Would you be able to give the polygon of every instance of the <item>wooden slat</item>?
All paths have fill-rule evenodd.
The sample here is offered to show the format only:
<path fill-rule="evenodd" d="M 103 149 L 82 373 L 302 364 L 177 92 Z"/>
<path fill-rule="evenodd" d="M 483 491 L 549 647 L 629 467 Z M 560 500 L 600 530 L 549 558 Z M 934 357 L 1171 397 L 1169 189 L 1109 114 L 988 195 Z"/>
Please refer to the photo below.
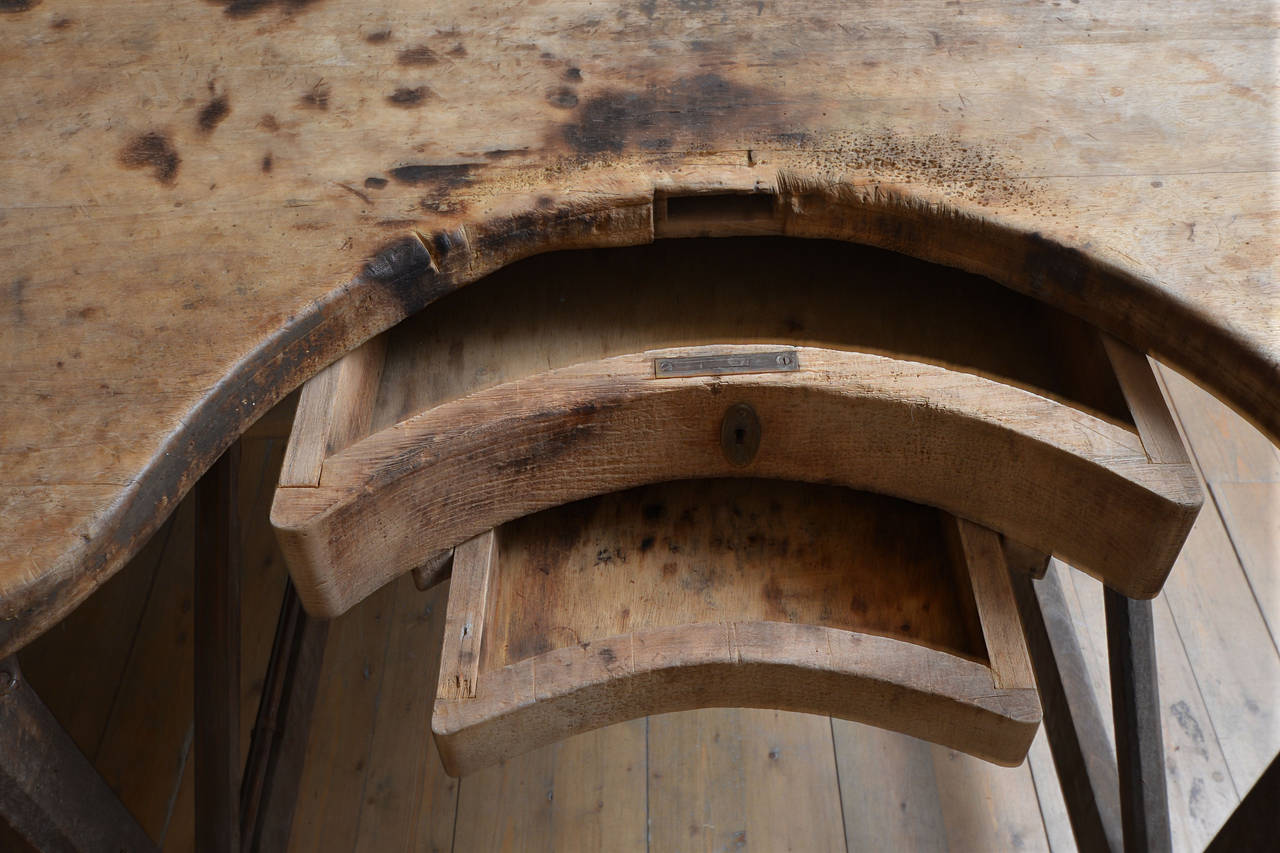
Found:
<path fill-rule="evenodd" d="M 841 850 L 845 847 L 831 730 L 827 718 L 758 710 L 710 709 L 651 717 L 649 731 L 649 846 L 651 850 L 718 850 L 722 849 L 807 850 Z"/>
<path fill-rule="evenodd" d="M 931 747 L 939 797 L 946 829 L 948 848 L 952 850 L 1009 850 L 1048 851 L 1048 841 L 1036 799 L 1036 791 L 1029 767 L 1025 762 L 1017 767 L 999 767 L 967 755 L 935 745 Z"/>
<path fill-rule="evenodd" d="M 166 545 L 131 650 L 94 764 L 111 786 L 131 808 L 151 837 L 162 840 L 173 816 L 185 768 L 191 763 L 194 700 L 193 696 L 194 496 L 185 499 L 175 512 L 172 532 Z"/>
<path fill-rule="evenodd" d="M 240 446 L 235 443 L 202 479 L 195 491 L 195 527 L 194 656 L 195 660 L 194 729 L 196 850 L 202 853 L 234 853 L 240 849 L 239 805 L 241 774 L 240 726 L 241 552 L 238 490 Z"/>
<path fill-rule="evenodd" d="M 281 487 L 313 487 L 319 484 L 325 458 L 367 434 L 385 357 L 386 338 L 380 335 L 330 365 L 303 387 L 293 423 L 288 450 L 280 476 Z"/>
<path fill-rule="evenodd" d="M 999 535 L 988 529 L 961 519 L 955 519 L 990 660 L 995 686 L 1004 689 L 1036 687 L 1016 601 L 1011 587 L 1009 571 Z"/>
<path fill-rule="evenodd" d="M 1169 823 L 1152 609 L 1151 601 L 1134 601 L 1108 588 L 1105 593 L 1106 618 L 1121 811 L 1125 851 L 1168 851 L 1172 846 Z"/>
<path fill-rule="evenodd" d="M 1188 456 L 1176 426 L 1166 404 L 1155 375 L 1153 366 L 1147 356 L 1103 334 L 1104 345 L 1149 458 L 1154 462 L 1176 464 L 1188 462 Z"/>
<path fill-rule="evenodd" d="M 353 850 L 359 836 L 369 752 L 383 682 L 390 637 L 386 630 L 401 592 L 393 585 L 372 596 L 346 618 L 330 623 L 320 683 L 317 690 L 295 815 L 287 849 L 296 853 L 307 851 Z"/>
<path fill-rule="evenodd" d="M 314 613 L 335 615 L 392 577 L 412 570 L 425 555 L 537 510 L 658 480 L 714 476 L 755 476 L 834 483 L 941 507 L 1045 550 L 1061 553 L 1134 595 L 1154 595 L 1171 565 L 1201 500 L 1189 465 L 1139 463 L 1143 445 L 1131 431 L 1028 392 L 943 368 L 866 354 L 802 347 L 797 371 L 781 373 L 654 380 L 651 353 L 638 353 L 572 367 L 486 390 L 437 407 L 365 439 L 327 460 L 320 488 L 278 490 L 272 513 L 304 604 Z M 742 469 L 728 463 L 716 439 L 727 403 L 725 393 L 754 407 L 767 437 L 753 464 Z M 1077 483 L 1082 500 L 1064 501 L 1035 485 L 1044 478 Z M 362 531 L 378 524 L 376 557 L 361 549 Z M 706 348 L 687 348 L 665 354 L 706 352 Z M 1131 531 L 1145 531 L 1140 545 Z"/>
<path fill-rule="evenodd" d="M 1093 851 L 1121 851 L 1123 841 L 1114 750 L 1099 712 L 1056 574 L 1050 571 L 1043 580 L 1034 582 L 1027 576 L 1013 575 L 1011 579 L 1026 635 L 1044 713 L 1044 725 L 1075 839 L 1082 849 Z"/>
<path fill-rule="evenodd" d="M 16 658 L 0 659 L 0 822 L 6 822 L 16 834 L 39 850 L 51 853 L 150 853 L 156 846 L 53 717 L 23 677 Z"/>
<path fill-rule="evenodd" d="M 264 680 L 261 703 L 258 708 L 240 792 L 241 814 L 240 836 L 242 849 L 249 851 L 285 849 L 291 829 L 310 730 L 310 722 L 323 660 L 327 625 L 305 615 L 290 583 L 283 594 L 277 630 Z"/>
<path fill-rule="evenodd" d="M 437 697 L 450 699 L 470 699 L 476 696 L 482 641 L 489 604 L 491 577 L 496 571 L 496 536 L 491 529 L 457 547 L 454 559 L 455 570 L 451 584 L 445 634 L 443 640 Z"/>
<path fill-rule="evenodd" d="M 1199 853 L 1239 800 L 1213 718 L 1206 708 L 1198 679 L 1204 676 L 1193 669 L 1168 603 L 1168 590 L 1156 600 L 1156 638 L 1160 664 L 1158 672 L 1165 743 L 1166 776 L 1174 849 L 1188 853 Z M 1104 590 L 1100 583 L 1055 561 L 1050 570 L 1060 579 L 1093 686 L 1095 700 L 1102 711 L 1108 746 L 1114 744 L 1106 640 Z"/>
<path fill-rule="evenodd" d="M 360 797 L 361 812 L 355 850 L 370 853 L 395 850 L 448 850 L 452 840 L 459 782 L 445 774 L 428 723 L 436 692 L 449 585 L 438 586 L 423 594 L 405 577 L 394 584 L 397 595 L 393 610 L 382 626 L 388 637 L 382 685 L 377 698 Z"/>
<path fill-rule="evenodd" d="M 946 828 L 934 773 L 932 751 L 927 742 L 863 724 L 831 719 L 847 847 L 849 851 L 878 850 L 947 851 Z"/>

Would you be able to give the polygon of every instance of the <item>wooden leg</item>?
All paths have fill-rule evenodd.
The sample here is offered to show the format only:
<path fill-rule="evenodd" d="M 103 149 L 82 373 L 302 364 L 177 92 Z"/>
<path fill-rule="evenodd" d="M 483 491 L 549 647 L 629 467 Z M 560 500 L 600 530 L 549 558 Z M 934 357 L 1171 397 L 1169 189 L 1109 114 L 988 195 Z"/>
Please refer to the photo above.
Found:
<path fill-rule="evenodd" d="M 195 582 L 194 605 L 195 706 L 194 727 L 196 850 L 202 853 L 233 853 L 239 849 L 239 825 L 240 751 L 239 747 L 241 546 L 238 518 L 238 490 L 239 442 L 228 449 L 196 486 Z"/>
<path fill-rule="evenodd" d="M 0 822 L 7 823 L 11 832 L 38 851 L 83 851 L 109 853 L 125 851 L 156 851 L 154 844 L 23 678 L 15 657 L 0 661 Z"/>
<path fill-rule="evenodd" d="M 1280 755 L 1271 763 L 1238 806 L 1206 849 L 1206 853 L 1234 853 L 1238 851 L 1263 850 L 1274 847 L 1280 837 Z"/>
<path fill-rule="evenodd" d="M 1108 588 L 1105 592 L 1105 602 L 1108 648 L 1124 843 L 1126 851 L 1171 851 L 1171 836 L 1166 790 L 1156 666 L 1153 619 L 1150 601 L 1130 599 Z"/>
<path fill-rule="evenodd" d="M 247 851 L 284 850 L 288 843 L 309 733 L 310 720 L 318 685 L 327 632 L 327 623 L 306 616 L 291 581 L 286 588 L 253 733 L 241 796 L 242 822 L 241 847 Z"/>
<path fill-rule="evenodd" d="M 1082 654 L 1077 643 L 1067 606 L 1056 576 L 1052 572 L 1037 582 L 1023 572 L 1010 572 L 1043 708 L 1043 721 L 1076 843 L 1082 852 L 1109 851 L 1120 853 L 1123 839 L 1116 765 L 1112 746 L 1107 737 L 1100 709 L 1095 701 Z"/>

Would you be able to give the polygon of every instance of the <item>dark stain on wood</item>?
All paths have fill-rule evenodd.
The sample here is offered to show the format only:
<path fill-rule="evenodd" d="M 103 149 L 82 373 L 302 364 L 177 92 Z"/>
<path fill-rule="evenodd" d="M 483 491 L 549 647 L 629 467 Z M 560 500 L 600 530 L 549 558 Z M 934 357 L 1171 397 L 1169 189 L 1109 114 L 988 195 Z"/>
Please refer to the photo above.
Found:
<path fill-rule="evenodd" d="M 272 7 L 280 7 L 287 15 L 317 4 L 320 0 L 207 0 L 213 4 L 223 6 L 225 16 L 233 18 L 247 18 Z"/>
<path fill-rule="evenodd" d="M 273 168 L 273 156 L 271 152 L 267 152 L 263 157 L 261 163 L 261 171 L 265 174 L 269 174 Z"/>
<path fill-rule="evenodd" d="M 439 61 L 439 57 L 432 49 L 425 45 L 417 45 L 401 50 L 397 56 L 397 62 L 402 65 L 411 66 L 425 66 L 436 65 Z"/>
<path fill-rule="evenodd" d="M 546 101 L 557 108 L 566 109 L 571 109 L 577 106 L 579 102 L 578 96 L 570 87 L 560 87 L 549 92 L 546 96 Z"/>
<path fill-rule="evenodd" d="M 311 109 L 328 110 L 331 89 L 322 79 L 300 96 L 300 102 L 302 106 Z"/>
<path fill-rule="evenodd" d="M 676 137 L 696 141 L 730 128 L 766 125 L 779 113 L 780 95 L 734 83 L 715 73 L 677 79 L 666 86 L 652 85 L 638 91 L 607 90 L 589 97 L 578 106 L 576 120 L 560 129 L 560 137 L 578 154 L 590 156 L 621 153 L 629 147 L 645 150 L 666 150 Z"/>
<path fill-rule="evenodd" d="M 390 169 L 388 173 L 398 183 L 411 186 L 431 186 L 439 188 L 454 188 L 464 185 L 473 179 L 474 171 L 485 164 L 477 163 L 461 163 L 457 164 L 407 164 Z"/>
<path fill-rule="evenodd" d="M 13 13 L 26 11 L 40 4 L 41 0 L 0 0 L 0 12 L 8 12 Z"/>
<path fill-rule="evenodd" d="M 454 46 L 453 48 L 448 51 L 448 55 L 455 58 L 465 58 L 468 54 L 466 48 L 460 43 Z"/>
<path fill-rule="evenodd" d="M 428 100 L 434 97 L 434 93 L 427 86 L 399 87 L 385 99 L 393 105 L 402 108 L 412 108 L 420 106 Z"/>
<path fill-rule="evenodd" d="M 200 131 L 206 134 L 212 133 L 216 128 L 230 113 L 230 106 L 228 97 L 224 94 L 215 97 L 206 104 L 200 111 L 197 118 L 197 123 Z"/>
<path fill-rule="evenodd" d="M 565 79 L 571 82 L 579 82 L 583 79 L 581 71 L 578 67 L 570 67 L 565 71 L 564 76 Z"/>
<path fill-rule="evenodd" d="M 370 44 L 383 44 L 390 40 L 393 32 L 389 29 L 382 29 L 369 34 L 365 36 L 365 41 Z"/>
<path fill-rule="evenodd" d="M 483 156 L 491 160 L 502 160 L 514 155 L 519 154 L 527 153 L 528 149 L 494 149 L 483 152 Z"/>
<path fill-rule="evenodd" d="M 166 134 L 156 131 L 151 131 L 134 137 L 121 151 L 118 158 L 122 166 L 132 169 L 151 168 L 154 176 L 161 184 L 170 185 L 174 182 L 182 159 Z"/>
<path fill-rule="evenodd" d="M 364 187 L 367 189 L 382 189 L 388 184 L 388 180 L 384 178 L 373 176 L 369 176 L 364 181 Z"/>
<path fill-rule="evenodd" d="M 273 133 L 279 130 L 279 123 L 273 114 L 265 113 L 259 120 L 258 127 Z"/>

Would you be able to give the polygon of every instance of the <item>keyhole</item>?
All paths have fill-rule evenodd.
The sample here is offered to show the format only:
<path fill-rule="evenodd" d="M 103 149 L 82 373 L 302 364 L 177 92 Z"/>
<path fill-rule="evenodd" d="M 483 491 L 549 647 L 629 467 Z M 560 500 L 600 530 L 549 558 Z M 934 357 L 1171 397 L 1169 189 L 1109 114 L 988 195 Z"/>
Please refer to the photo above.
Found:
<path fill-rule="evenodd" d="M 749 404 L 739 403 L 729 407 L 726 411 L 721 424 L 721 445 L 724 456 L 733 466 L 742 467 L 752 462 L 759 448 L 761 437 L 761 426 L 757 414 Z"/>

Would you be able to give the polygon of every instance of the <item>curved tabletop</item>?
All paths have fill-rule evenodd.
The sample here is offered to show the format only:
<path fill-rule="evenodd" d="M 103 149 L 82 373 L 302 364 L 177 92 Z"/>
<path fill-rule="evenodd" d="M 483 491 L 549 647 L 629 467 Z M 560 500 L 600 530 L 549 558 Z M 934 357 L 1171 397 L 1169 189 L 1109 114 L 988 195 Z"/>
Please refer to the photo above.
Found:
<path fill-rule="evenodd" d="M 224 447 L 268 407 L 327 363 L 436 298 L 517 258 L 548 249 L 643 243 L 664 235 L 767 233 L 864 241 L 976 272 L 1060 306 L 1191 374 L 1275 437 L 1280 434 L 1280 329 L 1275 220 L 1277 138 L 1274 4 L 1159 3 L 1154 6 L 900 5 L 717 0 L 608 6 L 578 1 L 474 7 L 398 2 L 243 0 L 146 4 L 26 0 L 1 4 L 0 243 L 6 265 L 0 298 L 0 654 L 8 654 L 69 610 L 129 558 Z"/>

